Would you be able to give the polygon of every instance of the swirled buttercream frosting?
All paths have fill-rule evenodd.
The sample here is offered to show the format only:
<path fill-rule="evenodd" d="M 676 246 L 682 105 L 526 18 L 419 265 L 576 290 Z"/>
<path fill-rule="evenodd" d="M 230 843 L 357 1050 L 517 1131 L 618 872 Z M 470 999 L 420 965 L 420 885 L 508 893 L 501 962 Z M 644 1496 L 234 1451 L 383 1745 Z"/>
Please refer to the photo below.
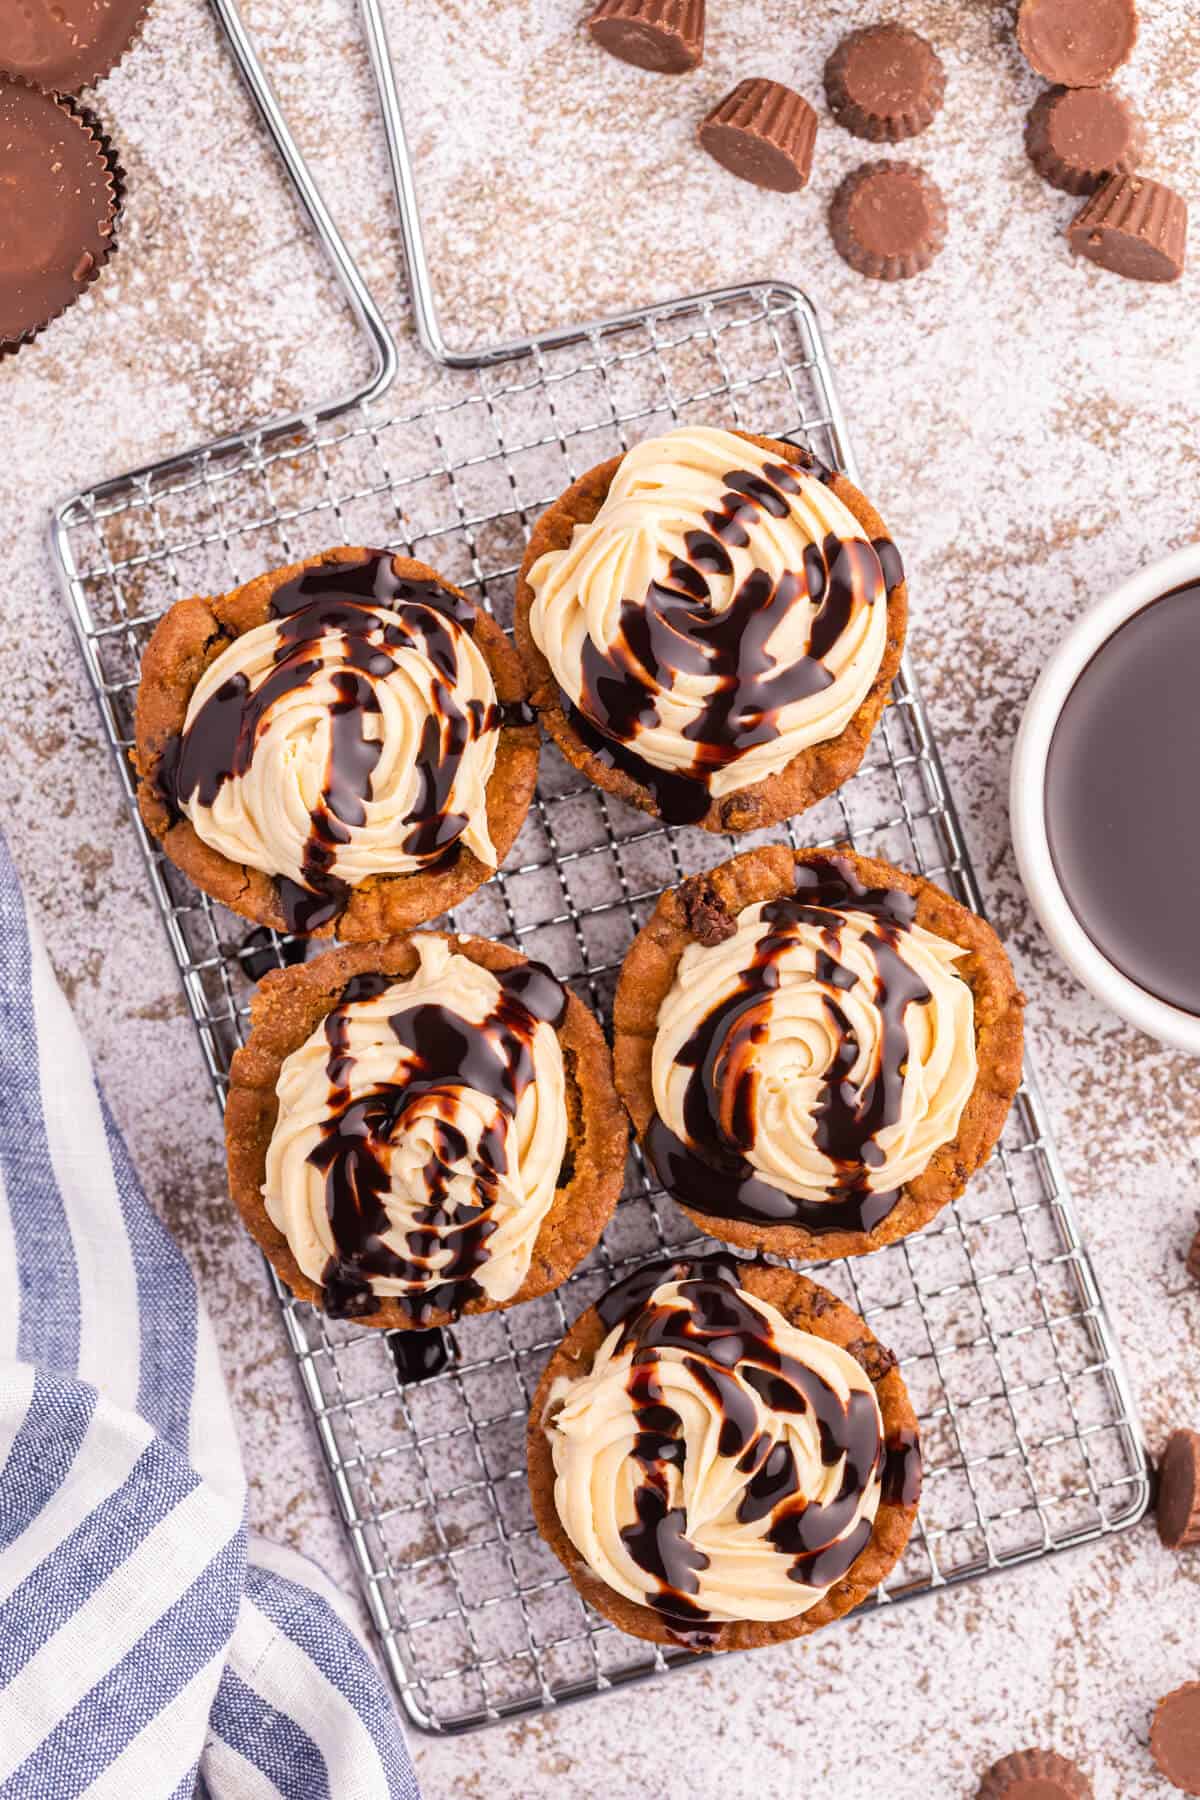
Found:
<path fill-rule="evenodd" d="M 501 714 L 488 665 L 470 635 L 474 614 L 470 604 L 436 582 L 398 578 L 389 555 L 375 554 L 363 561 L 311 566 L 273 594 L 270 620 L 236 637 L 207 667 L 192 695 L 166 778 L 175 804 L 206 844 L 234 862 L 276 876 L 285 917 L 293 930 L 315 930 L 343 909 L 351 889 L 372 876 L 410 873 L 437 863 L 461 844 L 493 868 L 497 859 L 488 831 L 486 790 L 495 762 Z"/>
<path fill-rule="evenodd" d="M 419 966 L 406 978 L 368 971 L 352 978 L 323 1022 L 282 1064 L 276 1087 L 278 1114 L 267 1151 L 263 1193 L 267 1211 L 305 1276 L 322 1287 L 325 1310 L 335 1315 L 369 1315 L 384 1300 L 398 1302 L 414 1326 L 445 1310 L 457 1314 L 470 1300 L 509 1301 L 525 1281 L 540 1227 L 553 1202 L 567 1141 L 563 1057 L 556 1032 L 568 1005 L 565 990 L 541 965 L 527 962 L 498 974 L 480 966 L 435 933 L 414 936 Z"/>
<path fill-rule="evenodd" d="M 725 430 L 686 427 L 640 444 L 622 458 L 594 520 L 576 525 L 568 545 L 539 556 L 527 575 L 533 594 L 529 627 L 564 696 L 569 718 L 589 745 L 607 745 L 668 777 L 654 785 L 675 817 L 700 816 L 711 801 L 776 775 L 803 750 L 840 735 L 864 700 L 881 667 L 888 636 L 887 592 L 902 579 L 898 555 L 888 539 L 871 540 L 815 464 L 805 468 Z"/>
<path fill-rule="evenodd" d="M 955 968 L 964 950 L 915 923 L 915 898 L 901 889 L 865 888 L 846 859 L 833 856 L 797 864 L 795 894 L 744 908 L 719 944 L 688 944 L 658 1015 L 651 1070 L 655 1112 L 647 1134 L 647 1152 L 669 1192 L 700 1214 L 769 1225 L 798 1225 L 814 1233 L 873 1230 L 893 1211 L 902 1190 L 954 1136 L 977 1077 L 972 989 Z"/>
<path fill-rule="evenodd" d="M 726 1621 L 787 1621 L 809 1610 L 847 1574 L 870 1541 L 886 1474 L 883 1421 L 872 1383 L 855 1358 L 839 1345 L 789 1322 L 777 1308 L 740 1287 L 737 1260 L 716 1255 L 688 1264 L 644 1268 L 605 1296 L 596 1309 L 607 1332 L 587 1373 L 554 1381 L 543 1414 L 555 1472 L 554 1501 L 562 1525 L 583 1562 L 614 1592 L 660 1613 L 673 1633 L 701 1648 L 707 1631 Z"/>

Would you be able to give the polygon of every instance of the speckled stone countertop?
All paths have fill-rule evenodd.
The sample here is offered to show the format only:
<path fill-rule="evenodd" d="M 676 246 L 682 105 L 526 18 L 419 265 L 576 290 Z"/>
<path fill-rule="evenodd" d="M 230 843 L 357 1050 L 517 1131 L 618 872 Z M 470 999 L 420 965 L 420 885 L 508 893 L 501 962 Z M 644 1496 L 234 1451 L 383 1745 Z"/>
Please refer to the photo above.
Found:
<path fill-rule="evenodd" d="M 1200 375 L 1195 271 L 1173 289 L 1138 288 L 1071 261 L 1061 234 L 1074 204 L 1039 183 L 1022 153 L 1023 116 L 1038 87 L 1012 45 L 1010 5 L 974 0 L 711 0 L 709 53 L 700 72 L 677 80 L 635 73 L 590 49 L 577 28 L 580 0 L 448 0 L 394 8 L 402 86 L 447 334 L 457 344 L 752 276 L 784 276 L 807 288 L 823 314 L 865 479 L 905 549 L 915 605 L 911 641 L 990 908 L 1029 994 L 1030 1035 L 1100 1281 L 1115 1314 L 1153 1448 L 1174 1423 L 1200 1424 L 1200 1301 L 1181 1260 L 1195 1223 L 1200 1100 L 1196 1065 L 1145 1040 L 1083 994 L 1049 949 L 1023 900 L 1008 840 L 1005 789 L 1012 739 L 1032 680 L 1067 624 L 1116 577 L 1200 533 Z M 345 1554 L 261 1268 L 225 1201 L 217 1118 L 51 567 L 45 533 L 51 504 L 69 490 L 254 419 L 346 388 L 362 359 L 254 131 L 203 0 L 158 0 L 142 47 L 98 94 L 131 177 L 126 243 L 101 284 L 37 346 L 0 366 L 0 510 L 7 556 L 0 815 L 148 1189 L 191 1255 L 222 1341 L 251 1473 L 254 1522 L 349 1579 Z M 813 1638 L 461 1741 L 413 1741 L 426 1796 L 830 1796 L 832 1800 L 972 1796 L 979 1771 L 1001 1752 L 1040 1740 L 1082 1760 L 1104 1800 L 1166 1794 L 1145 1747 L 1158 1694 L 1200 1674 L 1200 1556 L 1171 1558 L 1146 1525 L 1113 1539 Z M 945 112 L 908 151 L 945 186 L 950 242 L 934 270 L 908 285 L 871 286 L 838 263 L 823 225 L 831 188 L 865 150 L 828 122 L 819 69 L 845 27 L 899 16 L 936 42 L 949 71 Z M 399 317 L 399 250 L 354 0 L 252 0 L 247 12 L 301 141 L 373 288 Z M 761 196 L 710 165 L 690 141 L 695 121 L 740 76 L 778 75 L 822 105 L 813 187 L 799 197 Z M 1200 31 L 1189 0 L 1144 0 L 1141 43 L 1123 82 L 1151 124 L 1148 167 L 1200 202 Z M 1168 845 L 1163 868 L 1125 872 L 1135 882 L 1170 878 Z M 409 349 L 404 380 L 432 375 Z"/>

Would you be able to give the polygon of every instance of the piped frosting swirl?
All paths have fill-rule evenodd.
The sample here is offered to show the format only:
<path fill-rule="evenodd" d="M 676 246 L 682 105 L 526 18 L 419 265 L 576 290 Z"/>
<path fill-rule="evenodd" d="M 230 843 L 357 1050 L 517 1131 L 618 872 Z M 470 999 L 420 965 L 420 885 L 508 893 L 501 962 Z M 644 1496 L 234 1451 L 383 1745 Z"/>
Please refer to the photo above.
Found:
<path fill-rule="evenodd" d="M 576 525 L 569 546 L 539 556 L 527 575 L 533 594 L 529 625 L 582 734 L 628 747 L 644 765 L 697 785 L 699 806 L 778 774 L 800 751 L 840 735 L 861 705 L 880 669 L 888 641 L 887 592 L 902 579 L 898 555 L 889 540 L 872 541 L 815 465 L 803 467 L 727 431 L 688 426 L 640 444 L 622 458 L 595 519 Z"/>
<path fill-rule="evenodd" d="M 332 1315 L 369 1315 L 384 1299 L 398 1304 L 415 1326 L 446 1310 L 456 1315 L 469 1300 L 509 1301 L 527 1276 L 539 1230 L 553 1202 L 567 1141 L 564 1064 L 556 1030 L 566 1013 L 567 993 L 542 965 L 528 962 L 497 974 L 477 964 L 436 933 L 415 935 L 418 966 L 407 978 L 371 972 L 355 975 L 317 1030 L 284 1060 L 277 1082 L 278 1115 L 267 1151 L 263 1193 L 270 1221 L 283 1233 L 302 1272 L 323 1289 L 323 1305 Z"/>
<path fill-rule="evenodd" d="M 709 1216 L 769 1225 L 799 1225 L 814 1233 L 873 1230 L 894 1209 L 904 1185 L 923 1172 L 938 1149 L 953 1139 L 977 1077 L 972 989 L 954 967 L 965 951 L 915 922 L 915 899 L 900 889 L 865 889 L 846 859 L 835 856 L 796 864 L 796 894 L 743 909 L 723 942 L 687 946 L 659 1012 L 651 1068 L 655 1108 L 645 1145 L 664 1185 L 684 1204 Z"/>
<path fill-rule="evenodd" d="M 475 612 L 469 603 L 439 583 L 398 578 L 391 557 L 378 553 L 359 563 L 339 562 L 309 568 L 274 593 L 271 620 L 236 637 L 205 670 L 190 699 L 182 733 L 164 773 L 169 796 L 206 844 L 230 860 L 277 877 L 282 906 L 293 930 L 315 930 L 342 909 L 352 888 L 374 875 L 406 874 L 436 864 L 461 844 L 491 868 L 497 863 L 487 824 L 487 787 L 495 762 L 502 717 L 489 667 L 471 635 Z"/>
<path fill-rule="evenodd" d="M 673 1634 L 696 1648 L 724 1621 L 792 1619 L 813 1607 L 850 1570 L 869 1542 L 884 1488 L 883 1418 L 870 1379 L 845 1348 L 790 1323 L 776 1308 L 740 1287 L 737 1261 L 716 1255 L 693 1264 L 645 1268 L 608 1293 L 597 1308 L 607 1333 L 587 1373 L 553 1382 L 544 1420 L 555 1471 L 554 1503 L 568 1537 L 589 1568 L 617 1594 L 660 1612 Z"/>

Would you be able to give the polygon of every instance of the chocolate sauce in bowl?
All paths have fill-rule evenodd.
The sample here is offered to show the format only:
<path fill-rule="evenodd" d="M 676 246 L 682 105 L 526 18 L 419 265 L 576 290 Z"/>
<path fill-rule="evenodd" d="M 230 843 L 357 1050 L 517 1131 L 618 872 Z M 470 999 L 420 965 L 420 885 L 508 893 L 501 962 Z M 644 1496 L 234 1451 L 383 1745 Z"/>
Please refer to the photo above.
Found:
<path fill-rule="evenodd" d="M 1063 706 L 1051 740 L 1045 774 L 1045 819 L 1054 867 L 1071 910 L 1101 953 L 1141 989 L 1185 1011 L 1200 1015 L 1200 955 L 1196 954 L 1200 897 L 1200 583 L 1183 586 L 1149 603 L 1112 633 L 1081 672 Z"/>

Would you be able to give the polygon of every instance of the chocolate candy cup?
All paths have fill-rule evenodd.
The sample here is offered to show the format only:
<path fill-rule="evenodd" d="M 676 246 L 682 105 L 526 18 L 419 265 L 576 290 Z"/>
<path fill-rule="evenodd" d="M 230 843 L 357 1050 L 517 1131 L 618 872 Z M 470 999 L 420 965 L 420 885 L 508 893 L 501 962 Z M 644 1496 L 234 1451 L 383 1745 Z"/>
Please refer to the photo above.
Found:
<path fill-rule="evenodd" d="M 1129 279 L 1154 282 L 1169 282 L 1180 278 L 1185 265 L 1188 213 L 1185 201 L 1170 188 L 1143 177 L 1116 173 L 1107 178 L 1088 200 L 1066 230 L 1072 250 L 1102 267 Z"/>
<path fill-rule="evenodd" d="M 140 36 L 152 0 L 24 0 L 19 6 L 9 0 L 0 10 L 0 71 L 16 74 L 49 90 L 74 94 L 110 73 Z"/>
<path fill-rule="evenodd" d="M 1189 1274 L 1195 1282 L 1200 1283 L 1200 1231 L 1197 1231 L 1189 1248 L 1186 1259 L 1186 1266 Z"/>
<path fill-rule="evenodd" d="M 928 127 L 943 103 L 945 81 L 943 64 L 932 46 L 917 33 L 897 24 L 880 24 L 851 32 L 837 47 L 826 63 L 824 79 L 828 102 L 837 122 L 854 135 L 872 141 L 899 141 L 916 135 Z"/>
<path fill-rule="evenodd" d="M 1156 1763 L 1166 1779 L 1179 1789 L 1191 1795 L 1200 1795 L 1200 1682 L 1190 1682 L 1170 1692 L 1158 1702 L 1151 1727 L 1150 1749 Z"/>
<path fill-rule="evenodd" d="M 1142 132 L 1136 114 L 1122 95 L 1110 88 L 1069 89 L 1059 86 L 1042 93 L 1029 112 L 1024 140 L 1031 162 L 1045 181 L 1062 191 L 1079 196 L 1093 192 L 1108 174 L 1134 170 L 1141 150 Z"/>
<path fill-rule="evenodd" d="M 1108 81 L 1130 56 L 1137 38 L 1138 18 L 1135 0 L 1021 0 L 1017 22 L 1017 43 L 1034 71 L 1051 81 L 1067 87 L 1101 86 Z"/>
<path fill-rule="evenodd" d="M 1171 1433 L 1159 1464 L 1156 1518 L 1160 1541 L 1169 1549 L 1191 1548 L 1200 1542 L 1200 1434 L 1187 1429 L 1177 1429 Z"/>
<path fill-rule="evenodd" d="M 777 82 L 759 79 L 744 80 L 712 110 L 699 127 L 699 140 L 703 148 L 734 175 L 762 188 L 785 192 L 802 189 L 809 179 L 817 130 L 817 117 L 812 107 L 798 94 Z"/>
<path fill-rule="evenodd" d="M 6 196 L 0 215 L 0 354 L 15 351 L 28 342 L 84 292 L 113 253 L 123 183 L 117 158 L 95 117 L 67 98 L 57 98 L 16 78 L 0 75 L 0 192 Z"/>
<path fill-rule="evenodd" d="M 601 47 L 622 60 L 652 72 L 684 73 L 699 65 L 703 52 L 705 25 L 705 0 L 600 0 L 588 22 L 589 33 Z"/>
<path fill-rule="evenodd" d="M 945 243 L 947 216 L 940 189 L 918 166 L 902 161 L 877 161 L 862 165 L 845 178 L 833 197 L 828 220 L 836 249 L 849 265 L 868 277 L 889 281 L 909 278 L 928 268 Z"/>
<path fill-rule="evenodd" d="M 977 1800 L 1092 1800 L 1093 1788 L 1088 1778 L 1076 1764 L 1054 1752 L 1031 1748 L 1004 1757 L 987 1771 L 977 1792 Z"/>

